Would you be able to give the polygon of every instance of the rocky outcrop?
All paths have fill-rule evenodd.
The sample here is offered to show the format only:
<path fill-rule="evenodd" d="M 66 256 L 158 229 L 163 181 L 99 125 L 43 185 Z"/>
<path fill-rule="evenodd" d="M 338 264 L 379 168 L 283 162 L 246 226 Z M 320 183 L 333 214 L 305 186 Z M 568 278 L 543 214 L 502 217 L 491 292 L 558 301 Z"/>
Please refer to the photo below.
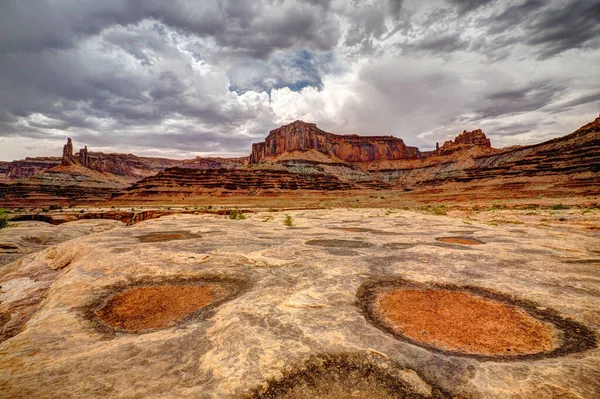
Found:
<path fill-rule="evenodd" d="M 443 156 L 428 158 L 427 163 L 410 165 L 405 167 L 377 171 L 377 176 L 385 181 L 392 181 L 401 186 L 434 186 L 448 183 L 495 182 L 499 185 L 510 180 L 526 182 L 540 181 L 544 180 L 555 183 L 557 188 L 576 188 L 580 195 L 600 195 L 600 117 L 571 134 L 539 144 L 522 147 L 512 148 L 478 156 L 469 159 L 447 160 Z M 479 140 L 482 145 L 486 145 L 483 140 Z M 458 143 L 458 146 L 471 145 Z"/>
<path fill-rule="evenodd" d="M 138 179 L 155 174 L 168 167 L 172 167 L 182 164 L 182 161 L 163 158 L 139 157 L 132 154 L 107 154 L 100 152 L 89 152 L 87 146 L 79 150 L 78 154 L 74 154 L 72 141 L 69 137 L 63 149 L 63 154 L 61 164 L 65 166 L 77 164 L 96 171 L 109 173 L 120 176 L 125 176 Z"/>
<path fill-rule="evenodd" d="M 249 163 L 256 163 L 269 160 L 280 155 L 297 151 L 303 151 L 316 150 L 331 157 L 335 160 L 346 162 L 369 162 L 380 160 L 416 159 L 421 157 L 419 150 L 415 147 L 406 146 L 401 139 L 390 136 L 376 136 L 336 135 L 317 128 L 316 124 L 296 121 L 292 123 L 271 131 L 264 142 L 253 144 Z"/>
<path fill-rule="evenodd" d="M 66 143 L 63 147 L 63 153 L 61 161 L 62 166 L 67 166 L 72 164 L 76 162 L 76 161 L 73 154 L 73 148 L 72 139 L 68 138 Z"/>
<path fill-rule="evenodd" d="M 449 155 L 458 151 L 470 149 L 474 147 L 480 147 L 486 149 L 491 149 L 491 144 L 490 139 L 487 138 L 485 134 L 481 129 L 479 129 L 469 132 L 465 130 L 452 141 L 446 141 L 440 148 L 439 143 L 436 143 L 435 155 Z"/>

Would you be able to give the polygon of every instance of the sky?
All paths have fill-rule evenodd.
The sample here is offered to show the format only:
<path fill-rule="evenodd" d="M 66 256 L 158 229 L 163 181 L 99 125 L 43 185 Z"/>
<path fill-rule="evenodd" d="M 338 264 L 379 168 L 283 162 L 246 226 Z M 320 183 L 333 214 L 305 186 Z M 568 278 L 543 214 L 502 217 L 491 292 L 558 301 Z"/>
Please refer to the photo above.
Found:
<path fill-rule="evenodd" d="M 600 0 L 308 0 L 304 1 L 278 0 L 0 0 L 0 160 L 12 160 L 32 156 L 60 156 L 67 137 L 73 138 L 75 150 L 87 145 L 90 150 L 182 159 L 198 156 L 248 156 L 252 143 L 262 141 L 271 129 L 300 119 L 336 134 L 393 135 L 426 151 L 466 130 L 483 129 L 496 148 L 536 143 L 567 134 L 597 117 L 600 111 Z"/>

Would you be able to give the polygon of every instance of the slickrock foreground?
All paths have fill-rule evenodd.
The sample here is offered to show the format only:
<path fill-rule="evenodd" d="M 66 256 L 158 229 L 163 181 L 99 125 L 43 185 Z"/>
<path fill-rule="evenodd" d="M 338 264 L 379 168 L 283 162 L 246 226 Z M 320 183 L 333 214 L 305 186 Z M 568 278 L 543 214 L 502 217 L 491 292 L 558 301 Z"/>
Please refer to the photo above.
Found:
<path fill-rule="evenodd" d="M 600 352 L 597 335 L 600 330 L 600 236 L 594 229 L 505 224 L 495 225 L 406 211 L 325 209 L 289 212 L 295 226 L 283 226 L 284 214 L 275 212 L 247 214 L 247 220 L 233 220 L 221 215 L 171 215 L 80 237 L 27 256 L 0 268 L 0 316 L 4 340 L 0 344 L 0 397 L 5 398 L 438 398 L 600 398 Z M 474 328 L 480 320 L 468 316 L 488 309 L 505 314 L 538 334 L 531 345 L 506 339 L 489 348 L 487 341 L 462 350 L 472 335 L 484 330 L 488 340 L 494 319 Z M 434 323 L 437 319 L 424 309 L 423 317 L 403 319 L 402 303 L 393 302 L 403 290 L 414 297 L 432 296 L 440 314 L 446 314 L 445 301 L 451 300 L 449 321 L 458 320 L 463 324 L 455 330 L 450 323 L 442 333 L 429 323 L 422 326 L 430 338 L 415 330 L 402 330 L 399 322 Z M 160 304 L 159 320 L 146 318 L 148 310 L 145 298 Z M 195 297 L 191 305 L 181 300 L 179 293 Z M 458 344 L 444 346 L 457 330 Z M 598 209 L 590 209 L 585 216 L 598 217 Z M 368 309 L 383 310 L 377 317 Z M 128 333 L 124 325 L 135 325 Z M 452 237 L 449 243 L 437 239 Z"/>

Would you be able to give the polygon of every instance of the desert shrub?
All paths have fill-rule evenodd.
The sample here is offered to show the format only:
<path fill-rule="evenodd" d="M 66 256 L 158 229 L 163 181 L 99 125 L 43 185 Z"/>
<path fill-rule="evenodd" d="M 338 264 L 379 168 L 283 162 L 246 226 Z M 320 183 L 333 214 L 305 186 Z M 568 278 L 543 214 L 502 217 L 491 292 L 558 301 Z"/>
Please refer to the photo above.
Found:
<path fill-rule="evenodd" d="M 242 211 L 241 211 L 237 209 L 232 209 L 229 214 L 229 218 L 233 220 L 242 220 L 246 219 L 246 218 Z"/>
<path fill-rule="evenodd" d="M 440 205 L 440 206 L 433 207 L 431 210 L 432 213 L 436 215 L 446 215 L 447 213 L 444 205 Z"/>
<path fill-rule="evenodd" d="M 286 214 L 285 216 L 285 220 L 284 220 L 283 224 L 289 227 L 293 226 L 293 218 L 289 215 Z"/>
<path fill-rule="evenodd" d="M 7 226 L 8 224 L 8 215 L 7 211 L 3 208 L 0 208 L 0 228 L 3 228 Z"/>
<path fill-rule="evenodd" d="M 551 206 L 551 209 L 554 210 L 562 210 L 569 209 L 569 208 L 561 203 L 557 204 L 555 204 Z"/>

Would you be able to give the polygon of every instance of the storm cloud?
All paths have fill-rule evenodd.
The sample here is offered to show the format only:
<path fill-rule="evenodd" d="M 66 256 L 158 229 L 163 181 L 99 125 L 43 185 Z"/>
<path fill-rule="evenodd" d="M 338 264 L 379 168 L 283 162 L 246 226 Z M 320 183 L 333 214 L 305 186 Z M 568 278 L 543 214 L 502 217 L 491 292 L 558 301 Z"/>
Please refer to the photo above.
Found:
<path fill-rule="evenodd" d="M 11 160 L 27 156 L 58 155 L 67 136 L 95 150 L 186 158 L 198 155 L 247 155 L 252 142 L 260 141 L 271 129 L 297 119 L 308 120 L 333 133 L 392 134 L 426 150 L 466 129 L 484 128 L 495 146 L 526 144 L 568 133 L 597 116 L 600 106 L 600 0 L 511 0 L 440 0 L 425 2 L 414 0 L 337 0 L 321 1 L 261 0 L 175 0 L 170 2 L 133 0 L 67 0 L 30 2 L 6 0 L 0 5 L 0 160 Z"/>

